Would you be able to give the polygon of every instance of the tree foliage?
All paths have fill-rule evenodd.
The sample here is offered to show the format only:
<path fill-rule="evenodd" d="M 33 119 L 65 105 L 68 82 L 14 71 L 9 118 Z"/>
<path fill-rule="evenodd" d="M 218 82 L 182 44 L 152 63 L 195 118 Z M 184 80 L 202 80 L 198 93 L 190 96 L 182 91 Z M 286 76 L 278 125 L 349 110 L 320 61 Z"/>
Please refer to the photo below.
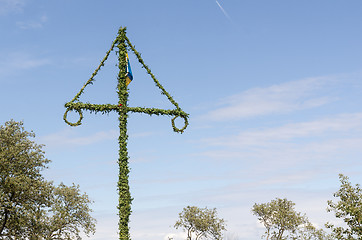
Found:
<path fill-rule="evenodd" d="M 298 227 L 289 237 L 289 239 L 296 240 L 332 240 L 336 239 L 332 236 L 334 235 L 327 234 L 323 229 L 318 229 L 314 226 L 308 221 L 306 223 Z"/>
<path fill-rule="evenodd" d="M 294 207 L 295 203 L 286 199 L 277 198 L 268 203 L 254 204 L 252 209 L 252 213 L 257 216 L 259 221 L 263 224 L 266 229 L 265 234 L 266 239 L 274 239 L 279 240 L 284 239 L 283 235 L 287 232 L 294 234 L 298 227 L 299 226 L 306 223 L 307 221 L 306 217 L 300 213 L 295 211 Z"/>
<path fill-rule="evenodd" d="M 90 215 L 91 209 L 88 207 L 91 202 L 86 194 L 81 194 L 78 186 L 74 185 L 70 187 L 63 184 L 56 186 L 51 182 L 45 180 L 41 173 L 47 166 L 50 161 L 46 158 L 42 150 L 42 146 L 29 139 L 35 137 L 34 133 L 25 131 L 22 122 L 11 121 L 6 122 L 4 126 L 0 126 L 0 239 L 20 239 L 41 240 L 64 239 L 68 240 L 76 238 L 81 240 L 80 235 L 81 228 L 87 234 L 94 233 L 95 229 L 95 220 Z"/>
<path fill-rule="evenodd" d="M 340 188 L 335 194 L 334 192 L 334 197 L 338 197 L 340 200 L 336 203 L 328 200 L 328 205 L 327 212 L 334 212 L 336 217 L 342 219 L 346 223 L 347 227 L 337 227 L 330 223 L 327 223 L 326 226 L 332 230 L 335 235 L 336 239 L 344 239 L 348 240 L 357 239 L 362 239 L 362 191 L 360 186 L 358 183 L 354 188 L 349 181 L 348 177 L 341 174 L 340 173 L 339 177 L 341 184 Z"/>
<path fill-rule="evenodd" d="M 195 206 L 186 206 L 183 210 L 179 215 L 179 219 L 174 226 L 176 229 L 181 228 L 187 232 L 187 240 L 191 240 L 193 239 L 198 240 L 204 238 L 206 238 L 218 240 L 222 239 L 223 233 L 226 230 L 225 225 L 226 227 L 225 220 L 217 217 L 217 212 L 216 208 L 210 209 L 206 208 L 199 208 Z"/>

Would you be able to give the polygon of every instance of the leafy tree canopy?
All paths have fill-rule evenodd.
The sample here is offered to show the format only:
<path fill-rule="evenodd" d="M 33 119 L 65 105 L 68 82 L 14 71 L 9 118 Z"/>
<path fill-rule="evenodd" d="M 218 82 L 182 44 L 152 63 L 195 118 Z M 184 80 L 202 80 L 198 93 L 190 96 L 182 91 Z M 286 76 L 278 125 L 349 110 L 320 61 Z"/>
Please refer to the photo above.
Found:
<path fill-rule="evenodd" d="M 268 240 L 270 239 L 275 240 L 289 239 L 308 240 L 325 240 L 330 239 L 328 235 L 322 230 L 316 229 L 309 221 L 306 216 L 298 212 L 294 209 L 295 203 L 286 199 L 275 198 L 277 199 L 271 201 L 267 203 L 255 204 L 252 209 L 252 213 L 258 217 L 259 221 L 263 224 L 266 229 L 264 237 Z"/>
<path fill-rule="evenodd" d="M 223 231 L 226 231 L 225 224 L 226 226 L 224 219 L 217 218 L 217 212 L 216 208 L 210 209 L 206 208 L 199 208 L 195 206 L 186 206 L 183 210 L 179 215 L 179 219 L 174 226 L 176 229 L 181 228 L 187 232 L 187 240 L 191 240 L 193 239 L 198 240 L 204 238 L 219 240 L 222 239 Z"/>
<path fill-rule="evenodd" d="M 326 226 L 332 230 L 335 235 L 336 239 L 344 239 L 349 240 L 358 239 L 362 239 L 362 191 L 359 183 L 354 186 L 350 183 L 348 177 L 341 174 L 340 173 L 339 177 L 341 184 L 340 188 L 335 194 L 334 192 L 334 197 L 339 197 L 339 202 L 335 203 L 330 200 L 328 204 L 327 212 L 334 212 L 336 217 L 342 219 L 346 223 L 347 227 L 337 227 L 330 223 L 327 223 Z"/>
<path fill-rule="evenodd" d="M 78 186 L 74 185 L 69 187 L 63 184 L 56 186 L 51 182 L 45 180 L 41 173 L 47 166 L 50 161 L 45 156 L 41 145 L 37 144 L 29 138 L 35 137 L 35 133 L 25 131 L 22 122 L 11 121 L 6 122 L 4 126 L 0 126 L 0 239 L 20 239 L 41 240 L 64 239 L 68 240 L 76 238 L 81 240 L 80 233 L 82 229 L 88 235 L 95 232 L 95 220 L 90 215 L 91 209 L 88 207 L 91 202 L 86 194 L 81 193 Z"/>

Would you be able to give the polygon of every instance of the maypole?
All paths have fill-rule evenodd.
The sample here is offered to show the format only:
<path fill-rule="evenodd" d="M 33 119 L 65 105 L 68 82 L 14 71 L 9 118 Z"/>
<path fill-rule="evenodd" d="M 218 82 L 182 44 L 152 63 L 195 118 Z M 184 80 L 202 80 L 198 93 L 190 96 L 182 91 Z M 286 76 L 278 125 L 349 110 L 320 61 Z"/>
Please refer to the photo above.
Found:
<path fill-rule="evenodd" d="M 118 161 L 119 169 L 119 178 L 117 186 L 118 187 L 119 199 L 118 209 L 119 213 L 119 240 L 130 240 L 129 225 L 129 220 L 131 212 L 131 204 L 132 200 L 130 192 L 129 181 L 129 161 L 127 146 L 127 124 L 128 112 L 143 113 L 150 115 L 164 115 L 173 116 L 171 121 L 174 132 L 182 133 L 188 125 L 188 114 L 183 111 L 174 100 L 171 95 L 167 92 L 154 76 L 150 69 L 144 62 L 140 54 L 136 50 L 129 40 L 126 35 L 126 28 L 120 28 L 116 39 L 114 40 L 110 49 L 90 78 L 72 100 L 65 104 L 66 110 L 64 117 L 65 122 L 71 126 L 80 126 L 83 118 L 82 110 L 86 110 L 97 113 L 97 112 L 106 113 L 113 111 L 117 112 L 119 116 L 119 127 L 120 131 L 119 140 L 119 157 Z M 157 86 L 161 91 L 175 107 L 175 109 L 164 109 L 137 107 L 128 107 L 128 94 L 127 87 L 130 80 L 127 77 L 127 67 L 128 61 L 127 49 L 131 50 L 136 56 L 139 62 L 151 77 Z M 118 47 L 118 65 L 119 71 L 117 79 L 118 81 L 117 87 L 118 99 L 118 104 L 99 104 L 83 103 L 79 101 L 79 98 L 84 91 L 85 87 L 93 83 L 95 76 L 104 64 L 113 48 Z M 67 113 L 73 110 L 79 114 L 79 120 L 73 124 L 67 120 Z M 175 119 L 178 117 L 184 118 L 184 127 L 180 129 L 175 126 Z"/>

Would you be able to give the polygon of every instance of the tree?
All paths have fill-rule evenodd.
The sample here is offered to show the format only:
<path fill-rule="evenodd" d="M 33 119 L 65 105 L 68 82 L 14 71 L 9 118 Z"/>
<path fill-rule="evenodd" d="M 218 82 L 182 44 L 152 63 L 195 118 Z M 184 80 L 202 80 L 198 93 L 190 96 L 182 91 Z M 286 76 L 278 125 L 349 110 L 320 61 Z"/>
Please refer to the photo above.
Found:
<path fill-rule="evenodd" d="M 58 186 L 54 186 L 52 182 L 45 180 L 40 172 L 46 168 L 50 160 L 46 159 L 42 150 L 43 145 L 39 145 L 28 138 L 35 137 L 35 133 L 25 131 L 22 122 L 7 121 L 4 126 L 0 126 L 0 239 L 21 239 L 38 240 L 67 239 L 80 238 L 79 234 L 81 228 L 87 234 L 95 232 L 95 220 L 90 215 L 90 211 L 89 205 L 91 202 L 86 194 L 81 194 L 78 186 L 67 187 L 63 183 Z"/>
<path fill-rule="evenodd" d="M 295 240 L 334 240 L 333 235 L 331 235 L 327 234 L 324 230 L 320 229 L 318 229 L 314 226 L 308 221 L 306 223 L 298 227 L 299 228 L 290 235 L 290 239 Z"/>
<path fill-rule="evenodd" d="M 274 239 L 279 240 L 284 239 L 282 235 L 286 232 L 294 233 L 300 225 L 307 223 L 306 217 L 300 213 L 295 211 L 294 208 L 295 203 L 286 199 L 277 198 L 268 203 L 254 204 L 252 209 L 252 213 L 258 217 L 259 221 L 263 224 L 266 229 L 265 235 L 267 240 L 270 239 Z"/>
<path fill-rule="evenodd" d="M 335 235 L 336 239 L 346 239 L 350 240 L 355 239 L 362 239 L 362 191 L 358 183 L 354 188 L 349 181 L 348 177 L 341 174 L 340 173 L 339 177 L 341 184 L 340 188 L 335 194 L 334 192 L 334 197 L 341 198 L 336 204 L 329 199 L 328 204 L 327 212 L 334 212 L 336 217 L 343 219 L 347 226 L 346 228 L 342 227 L 337 227 L 330 223 L 326 223 L 326 227 L 331 229 Z"/>
<path fill-rule="evenodd" d="M 174 226 L 176 229 L 181 228 L 187 232 L 187 240 L 191 240 L 193 239 L 198 240 L 204 238 L 209 238 L 213 239 L 218 240 L 222 239 L 223 231 L 226 231 L 225 224 L 226 226 L 224 219 L 217 218 L 217 213 L 216 208 L 210 209 L 206 208 L 199 208 L 195 206 L 188 206 L 182 209 L 184 210 L 179 214 L 179 219 Z"/>

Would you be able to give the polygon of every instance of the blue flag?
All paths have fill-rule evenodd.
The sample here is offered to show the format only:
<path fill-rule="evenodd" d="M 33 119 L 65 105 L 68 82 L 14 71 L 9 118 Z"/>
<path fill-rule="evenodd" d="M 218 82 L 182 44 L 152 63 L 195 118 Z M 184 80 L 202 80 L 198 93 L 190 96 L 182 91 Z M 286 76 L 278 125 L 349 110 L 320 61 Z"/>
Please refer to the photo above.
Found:
<path fill-rule="evenodd" d="M 133 77 L 130 63 L 128 55 L 128 53 L 126 53 L 126 60 L 127 64 L 126 73 L 126 84 L 128 87 L 129 83 L 133 80 Z"/>

